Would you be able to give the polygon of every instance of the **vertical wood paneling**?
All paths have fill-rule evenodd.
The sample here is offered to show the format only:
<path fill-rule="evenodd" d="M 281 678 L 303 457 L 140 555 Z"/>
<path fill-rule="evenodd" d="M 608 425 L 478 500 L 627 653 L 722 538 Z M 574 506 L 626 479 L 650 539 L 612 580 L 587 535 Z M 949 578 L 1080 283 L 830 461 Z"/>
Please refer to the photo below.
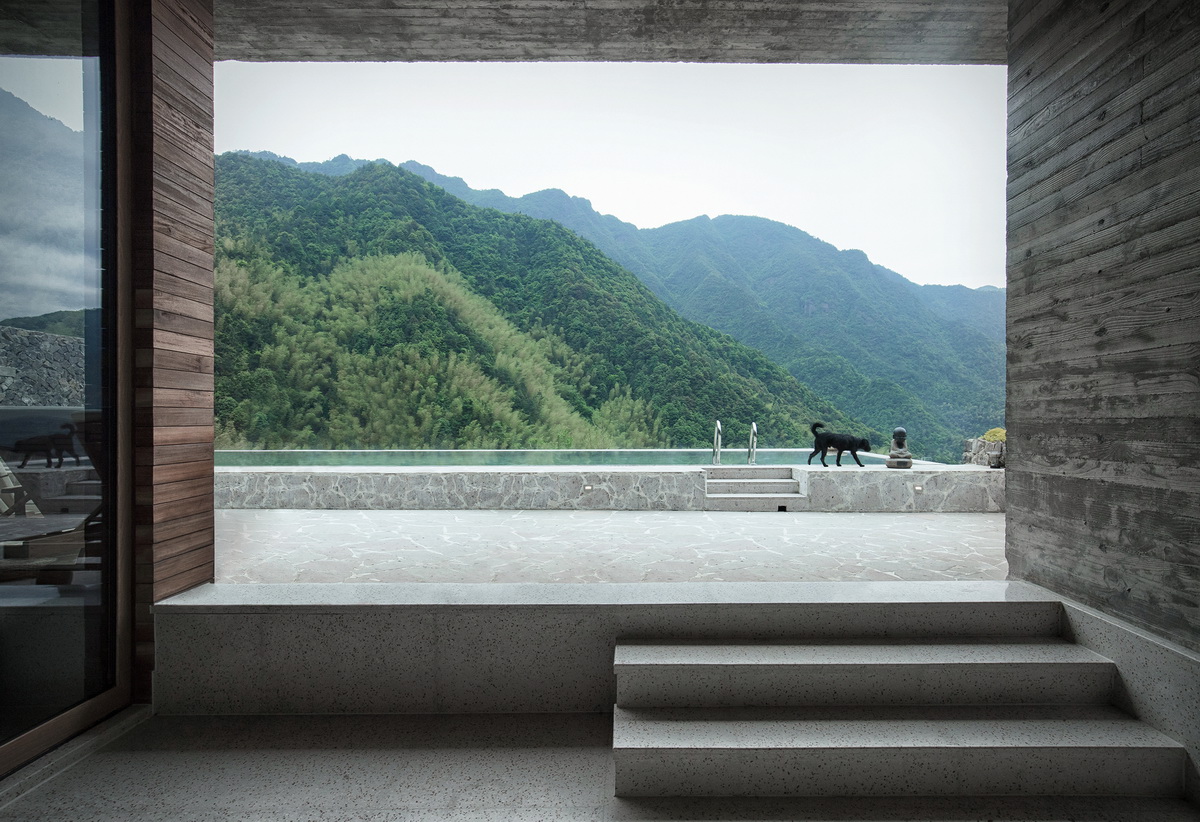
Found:
<path fill-rule="evenodd" d="M 1010 69 L 1008 231 L 1008 558 L 1012 577 L 1033 581 L 1194 648 L 1200 648 L 1200 245 L 1200 73 L 1200 9 L 1189 0 L 1121 0 L 1104 4 L 1051 0 L 1034 3 L 1010 2 Z"/>
<path fill-rule="evenodd" d="M 150 604 L 213 578 L 213 301 L 212 8 L 207 0 L 135 0 L 134 7 L 134 169 L 134 383 L 135 697 L 147 698 L 155 648 Z"/>

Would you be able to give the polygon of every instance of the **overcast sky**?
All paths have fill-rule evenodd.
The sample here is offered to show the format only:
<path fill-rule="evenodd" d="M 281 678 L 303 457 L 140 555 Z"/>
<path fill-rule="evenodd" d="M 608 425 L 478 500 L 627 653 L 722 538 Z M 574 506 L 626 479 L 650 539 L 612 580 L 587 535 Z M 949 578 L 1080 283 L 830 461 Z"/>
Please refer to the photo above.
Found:
<path fill-rule="evenodd" d="M 997 67 L 858 66 L 628 63 L 218 63 L 216 67 L 216 150 L 268 150 L 303 161 L 321 161 L 343 153 L 357 158 L 419 161 L 478 188 L 497 188 L 514 197 L 551 186 L 591 200 L 596 209 L 646 228 L 701 215 L 746 214 L 780 220 L 843 248 L 861 248 L 874 260 L 919 283 L 1004 286 L 1005 68 Z M 11 59 L 0 64 L 6 86 L 43 112 L 78 130 L 81 105 L 78 65 Z"/>
<path fill-rule="evenodd" d="M 549 187 L 591 200 L 595 208 L 644 228 L 702 215 L 739 214 L 767 217 L 798 227 L 841 248 L 861 248 L 875 261 L 918 283 L 1004 286 L 1005 68 L 975 67 L 599 63 L 218 63 L 216 69 L 216 150 L 268 150 L 303 161 L 325 160 L 342 153 L 366 159 L 416 160 L 478 188 L 497 188 L 514 197 Z M 13 60 L 2 67 L 10 88 L 43 112 L 79 129 L 78 68 L 64 66 L 61 79 L 43 63 L 27 77 Z"/>
<path fill-rule="evenodd" d="M 841 248 L 861 248 L 876 262 L 920 283 L 1004 286 L 1005 68 L 975 67 L 599 63 L 219 63 L 216 68 L 216 150 L 268 150 L 302 161 L 322 161 L 342 153 L 365 159 L 416 160 L 478 188 L 497 188 L 514 197 L 552 187 L 590 200 L 595 208 L 643 228 L 702 215 L 740 214 L 766 217 L 793 225 Z"/>

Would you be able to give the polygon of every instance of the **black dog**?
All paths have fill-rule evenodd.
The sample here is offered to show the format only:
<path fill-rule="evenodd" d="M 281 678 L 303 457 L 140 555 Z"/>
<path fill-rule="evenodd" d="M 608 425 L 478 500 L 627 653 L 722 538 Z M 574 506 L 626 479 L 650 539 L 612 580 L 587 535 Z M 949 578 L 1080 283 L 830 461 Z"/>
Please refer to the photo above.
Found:
<path fill-rule="evenodd" d="M 808 459 L 809 465 L 814 456 L 820 453 L 822 466 L 828 467 L 825 458 L 828 450 L 833 449 L 837 450 L 836 465 L 840 466 L 843 452 L 849 451 L 857 464 L 861 467 L 865 467 L 856 454 L 859 450 L 870 451 L 871 445 L 868 439 L 854 437 L 850 435 L 830 432 L 818 431 L 819 428 L 824 428 L 824 424 L 820 422 L 814 422 L 810 429 L 814 436 L 814 448 Z"/>
<path fill-rule="evenodd" d="M 68 432 L 64 434 L 53 434 L 31 437 L 17 441 L 11 450 L 17 453 L 23 453 L 24 457 L 18 468 L 25 468 L 31 457 L 38 455 L 44 455 L 46 460 L 46 467 L 51 467 L 53 458 L 57 457 L 57 467 L 62 468 L 65 455 L 73 456 L 77 466 L 81 464 L 80 456 L 74 451 L 74 436 L 76 429 L 73 424 L 66 423 L 60 426 Z"/>

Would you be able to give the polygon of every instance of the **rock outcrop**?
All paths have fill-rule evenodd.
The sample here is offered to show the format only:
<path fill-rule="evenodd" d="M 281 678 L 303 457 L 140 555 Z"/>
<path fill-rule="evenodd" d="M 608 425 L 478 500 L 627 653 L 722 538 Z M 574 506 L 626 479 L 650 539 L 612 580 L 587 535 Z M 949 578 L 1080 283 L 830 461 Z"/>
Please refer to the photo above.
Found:
<path fill-rule="evenodd" d="M 962 463 L 967 464 L 981 465 L 998 468 L 1005 467 L 1006 446 L 1004 442 L 994 442 L 980 438 L 964 439 L 963 448 Z"/>

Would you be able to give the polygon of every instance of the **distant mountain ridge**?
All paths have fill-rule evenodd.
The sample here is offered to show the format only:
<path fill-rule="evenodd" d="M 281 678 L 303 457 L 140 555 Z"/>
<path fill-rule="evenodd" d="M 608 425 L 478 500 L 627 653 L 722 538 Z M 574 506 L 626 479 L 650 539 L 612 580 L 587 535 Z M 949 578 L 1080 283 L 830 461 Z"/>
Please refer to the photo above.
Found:
<path fill-rule="evenodd" d="M 297 161 L 292 158 L 276 154 L 269 151 L 236 151 L 231 153 L 244 155 L 262 159 L 272 160 L 301 170 L 331 176 L 340 176 L 351 173 L 365 165 L 372 163 L 392 164 L 385 159 L 369 160 L 354 159 L 345 154 L 339 155 L 326 161 Z"/>
<path fill-rule="evenodd" d="M 495 190 L 475 191 L 459 178 L 446 176 L 412 160 L 401 165 L 475 205 L 554 220 L 584 236 L 640 277 L 652 291 L 689 318 L 709 325 L 759 349 L 849 413 L 883 431 L 902 424 L 944 460 L 955 460 L 963 439 L 1004 423 L 1005 289 L 913 284 L 897 273 L 871 263 L 863 251 L 841 251 L 791 226 L 757 217 L 701 217 L 647 230 L 595 211 L 587 200 L 552 189 L 513 198 Z"/>

